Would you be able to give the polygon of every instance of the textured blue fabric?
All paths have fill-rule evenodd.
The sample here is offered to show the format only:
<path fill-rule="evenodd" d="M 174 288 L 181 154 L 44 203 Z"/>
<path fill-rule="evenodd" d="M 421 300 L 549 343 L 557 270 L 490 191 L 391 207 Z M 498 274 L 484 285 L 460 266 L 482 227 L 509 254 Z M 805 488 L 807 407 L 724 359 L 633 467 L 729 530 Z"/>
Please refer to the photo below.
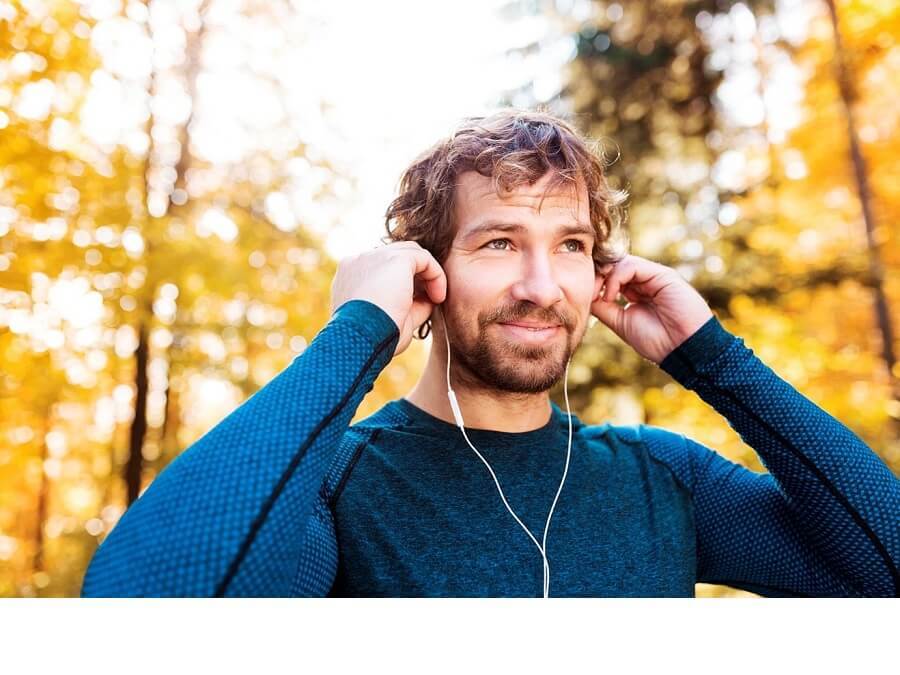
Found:
<path fill-rule="evenodd" d="M 396 325 L 379 307 L 359 300 L 343 304 L 302 354 L 273 379 L 175 459 L 126 512 L 97 551 L 87 571 L 81 593 L 86 596 L 202 596 L 223 595 L 284 596 L 295 590 L 320 595 L 330 587 L 336 554 L 328 515 L 323 515 L 320 491 L 329 465 L 359 403 L 392 357 L 400 335 Z"/>
<path fill-rule="evenodd" d="M 355 464 L 333 506 L 340 556 L 332 596 L 372 596 L 535 597 L 543 594 L 543 570 L 540 552 L 503 505 L 489 472 L 456 428 L 400 398 L 355 426 L 373 430 L 368 443 L 355 454 Z M 568 473 L 547 534 L 551 596 L 614 596 L 691 597 L 695 582 L 695 537 L 689 496 L 668 467 L 652 459 L 634 432 L 617 433 L 610 426 L 587 427 L 573 416 L 573 447 Z M 514 434 L 467 427 L 467 435 L 494 469 L 508 502 L 538 541 L 542 540 L 544 525 L 565 467 L 568 425 L 565 413 L 553 404 L 551 420 L 537 430 Z"/>
<path fill-rule="evenodd" d="M 83 584 L 83 596 L 541 595 L 542 567 L 539 552 L 502 505 L 491 477 L 455 428 L 400 398 L 350 428 L 356 408 L 392 355 L 399 337 L 395 323 L 374 304 L 356 299 L 343 305 L 306 349 L 287 368 L 173 461 L 125 514 L 94 555 Z M 548 534 L 552 596 L 692 596 L 695 582 L 721 583 L 769 596 L 897 596 L 900 591 L 900 481 L 857 436 L 778 377 L 714 317 L 664 360 L 660 367 L 715 408 L 759 455 L 769 473 L 754 473 L 685 436 L 650 425 L 584 425 L 573 415 L 574 439 L 569 473 Z M 469 437 L 491 463 L 512 506 L 538 540 L 565 464 L 567 416 L 554 404 L 551 419 L 539 430 L 518 434 L 473 429 Z"/>

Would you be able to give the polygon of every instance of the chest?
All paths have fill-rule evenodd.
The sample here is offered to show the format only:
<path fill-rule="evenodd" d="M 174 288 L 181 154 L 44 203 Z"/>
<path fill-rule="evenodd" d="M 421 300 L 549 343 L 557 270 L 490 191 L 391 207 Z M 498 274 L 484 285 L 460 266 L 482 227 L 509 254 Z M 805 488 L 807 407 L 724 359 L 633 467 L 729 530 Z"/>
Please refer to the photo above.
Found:
<path fill-rule="evenodd" d="M 487 469 L 477 462 L 446 462 L 438 475 L 377 455 L 360 460 L 333 510 L 338 548 L 338 572 L 331 594 L 336 596 L 427 597 L 540 597 L 543 589 L 543 560 L 539 548 L 506 508 Z M 575 452 L 547 532 L 546 550 L 550 571 L 550 595 L 554 597 L 693 597 L 696 566 L 694 529 L 689 497 L 662 467 L 633 456 L 613 461 L 584 452 Z M 563 462 L 536 467 L 495 462 L 495 470 L 509 505 L 538 542 L 544 542 L 544 527 L 562 474 Z"/>

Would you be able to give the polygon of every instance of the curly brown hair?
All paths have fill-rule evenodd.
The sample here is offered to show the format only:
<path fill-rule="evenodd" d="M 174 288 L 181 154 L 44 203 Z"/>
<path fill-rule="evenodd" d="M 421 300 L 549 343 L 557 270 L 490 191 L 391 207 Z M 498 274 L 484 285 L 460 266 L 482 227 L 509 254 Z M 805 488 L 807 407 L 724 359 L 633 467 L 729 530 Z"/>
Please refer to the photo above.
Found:
<path fill-rule="evenodd" d="M 629 244 L 622 204 L 628 196 L 624 191 L 611 189 L 604 173 L 608 161 L 597 143 L 588 140 L 573 129 L 565 120 L 544 111 L 505 109 L 488 116 L 467 117 L 450 136 L 438 142 L 419 156 L 403 173 L 399 183 L 399 193 L 386 210 L 384 243 L 399 241 L 416 241 L 442 264 L 449 253 L 455 233 L 453 218 L 457 180 L 460 174 L 473 170 L 493 181 L 495 191 L 500 195 L 524 184 L 532 185 L 551 170 L 555 173 L 547 188 L 547 193 L 566 183 L 585 186 L 588 195 L 590 219 L 597 234 L 592 256 L 598 266 L 625 258 Z M 417 331 L 420 338 L 426 337 L 431 327 L 430 319 Z"/>

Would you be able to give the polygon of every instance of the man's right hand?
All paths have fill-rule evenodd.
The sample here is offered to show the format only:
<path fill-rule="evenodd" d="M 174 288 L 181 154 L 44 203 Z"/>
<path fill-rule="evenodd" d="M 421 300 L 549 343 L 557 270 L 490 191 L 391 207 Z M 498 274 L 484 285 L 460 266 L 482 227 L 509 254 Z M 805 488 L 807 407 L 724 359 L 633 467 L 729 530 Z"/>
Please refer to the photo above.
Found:
<path fill-rule="evenodd" d="M 429 318 L 435 306 L 445 301 L 447 288 L 446 276 L 436 259 L 416 242 L 400 241 L 340 260 L 331 289 L 331 312 L 350 300 L 359 299 L 371 302 L 386 312 L 398 326 L 400 337 L 393 356 L 403 352 L 410 344 L 414 331 Z M 424 289 L 424 293 L 416 293 L 420 288 Z"/>

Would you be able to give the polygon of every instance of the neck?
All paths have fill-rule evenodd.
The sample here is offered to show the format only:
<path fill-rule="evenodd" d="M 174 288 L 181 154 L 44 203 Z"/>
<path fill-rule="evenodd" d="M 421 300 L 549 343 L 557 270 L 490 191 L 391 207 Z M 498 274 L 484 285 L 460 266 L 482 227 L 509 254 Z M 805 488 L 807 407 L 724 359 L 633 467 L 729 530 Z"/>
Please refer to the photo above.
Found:
<path fill-rule="evenodd" d="M 535 430 L 547 424 L 551 414 L 550 397 L 547 391 L 534 394 L 520 394 L 470 386 L 453 377 L 452 369 L 455 363 L 451 365 L 451 381 L 467 428 L 483 429 L 513 433 Z M 445 346 L 443 339 L 434 338 L 425 370 L 415 386 L 404 398 L 421 409 L 442 420 L 456 424 L 447 396 L 446 353 L 441 353 Z"/>

